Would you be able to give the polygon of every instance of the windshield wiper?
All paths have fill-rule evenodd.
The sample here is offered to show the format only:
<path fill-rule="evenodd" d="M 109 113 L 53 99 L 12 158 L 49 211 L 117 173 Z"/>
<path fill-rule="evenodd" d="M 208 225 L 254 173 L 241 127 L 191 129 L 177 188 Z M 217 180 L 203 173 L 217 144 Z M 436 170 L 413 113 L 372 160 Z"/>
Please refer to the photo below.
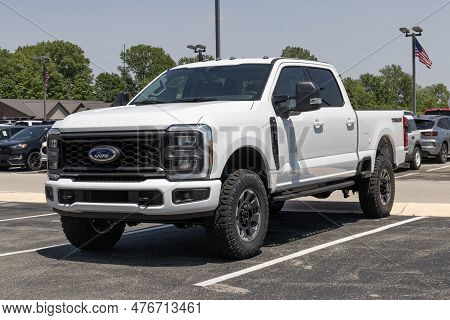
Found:
<path fill-rule="evenodd" d="M 197 97 L 195 98 L 188 98 L 178 99 L 175 101 L 172 102 L 202 102 L 213 101 L 217 101 L 218 99 L 218 97 Z"/>
<path fill-rule="evenodd" d="M 166 102 L 162 102 L 155 100 L 144 100 L 142 101 L 133 102 L 134 105 L 142 105 L 157 104 L 161 104 Z"/>

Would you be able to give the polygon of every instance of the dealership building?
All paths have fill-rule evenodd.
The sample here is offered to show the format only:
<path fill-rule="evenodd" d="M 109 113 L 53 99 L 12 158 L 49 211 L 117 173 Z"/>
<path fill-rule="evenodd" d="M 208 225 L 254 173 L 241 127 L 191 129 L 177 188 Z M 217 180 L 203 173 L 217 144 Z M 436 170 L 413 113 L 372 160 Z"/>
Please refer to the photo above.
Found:
<path fill-rule="evenodd" d="M 44 120 L 44 105 L 43 100 L 23 99 L 0 99 L 0 119 L 21 120 Z M 60 120 L 73 113 L 89 110 L 110 107 L 112 104 L 99 101 L 73 100 L 46 100 L 46 111 L 48 120 Z"/>

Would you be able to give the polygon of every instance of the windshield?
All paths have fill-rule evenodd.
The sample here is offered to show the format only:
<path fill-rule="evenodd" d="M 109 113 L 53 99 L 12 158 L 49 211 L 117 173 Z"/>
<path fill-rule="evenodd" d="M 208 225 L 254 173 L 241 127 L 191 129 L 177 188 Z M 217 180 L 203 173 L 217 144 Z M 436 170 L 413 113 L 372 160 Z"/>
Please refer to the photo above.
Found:
<path fill-rule="evenodd" d="M 434 121 L 428 120 L 417 120 L 417 119 L 415 120 L 416 124 L 418 130 L 425 130 L 433 128 L 434 125 Z"/>
<path fill-rule="evenodd" d="M 40 127 L 34 126 L 36 127 L 32 127 L 26 128 L 11 137 L 11 140 L 29 140 L 38 139 L 44 135 L 49 129 L 51 127 Z"/>
<path fill-rule="evenodd" d="M 173 102 L 195 102 L 215 100 L 222 101 L 245 101 L 256 100 L 260 98 L 271 69 L 271 64 L 241 64 L 243 65 L 188 68 L 169 70 L 157 79 L 150 85 L 129 104 L 175 103 Z"/>

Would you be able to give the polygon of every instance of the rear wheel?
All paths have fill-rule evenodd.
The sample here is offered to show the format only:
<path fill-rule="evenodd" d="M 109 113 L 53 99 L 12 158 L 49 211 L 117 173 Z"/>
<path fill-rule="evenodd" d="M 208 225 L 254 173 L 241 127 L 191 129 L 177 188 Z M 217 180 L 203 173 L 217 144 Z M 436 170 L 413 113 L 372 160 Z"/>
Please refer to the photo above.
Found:
<path fill-rule="evenodd" d="M 446 143 L 443 143 L 440 150 L 439 154 L 436 157 L 437 162 L 440 163 L 445 163 L 447 162 L 448 154 L 448 147 Z"/>
<path fill-rule="evenodd" d="M 251 257 L 259 253 L 267 232 L 269 213 L 269 208 L 267 196 L 265 188 L 259 176 L 254 172 L 249 170 L 242 169 L 234 172 L 227 178 L 222 187 L 219 203 L 214 219 L 206 225 L 206 230 L 209 244 L 214 252 L 223 257 L 233 259 L 243 259 Z"/>
<path fill-rule="evenodd" d="M 120 240 L 125 228 L 125 222 L 119 222 L 103 219 L 93 219 L 61 216 L 61 221 L 64 233 L 71 244 L 80 249 L 85 250 L 98 250 L 110 248 L 116 244 Z"/>
<path fill-rule="evenodd" d="M 28 170 L 33 171 L 37 171 L 41 169 L 42 167 L 42 163 L 40 153 L 36 151 L 32 151 L 28 156 L 26 160 L 26 166 Z"/>
<path fill-rule="evenodd" d="M 369 218 L 381 218 L 389 216 L 394 202 L 395 192 L 395 180 L 393 168 L 391 163 L 384 155 L 380 154 L 376 157 L 374 171 L 370 177 L 362 180 L 359 186 L 359 200 L 364 215 Z"/>
<path fill-rule="evenodd" d="M 420 169 L 421 165 L 422 158 L 421 155 L 421 151 L 419 147 L 415 147 L 413 152 L 412 161 L 411 159 L 410 165 L 411 169 L 417 170 Z"/>

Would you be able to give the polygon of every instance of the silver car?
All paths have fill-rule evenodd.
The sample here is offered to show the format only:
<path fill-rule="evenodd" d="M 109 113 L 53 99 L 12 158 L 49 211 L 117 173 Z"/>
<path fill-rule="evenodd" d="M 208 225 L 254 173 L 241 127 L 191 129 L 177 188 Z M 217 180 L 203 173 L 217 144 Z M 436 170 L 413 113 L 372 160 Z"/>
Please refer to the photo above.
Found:
<path fill-rule="evenodd" d="M 447 162 L 450 139 L 450 117 L 437 115 L 423 115 L 415 118 L 416 125 L 422 136 L 422 155 L 428 157 L 433 157 L 440 163 L 445 163 Z"/>
<path fill-rule="evenodd" d="M 407 119 L 408 123 L 407 131 L 408 135 L 408 146 L 406 156 L 406 162 L 410 164 L 410 168 L 416 170 L 420 169 L 422 161 L 421 151 L 422 149 L 422 145 L 421 132 L 417 129 L 414 117 L 410 115 L 405 113 L 405 118 Z"/>

